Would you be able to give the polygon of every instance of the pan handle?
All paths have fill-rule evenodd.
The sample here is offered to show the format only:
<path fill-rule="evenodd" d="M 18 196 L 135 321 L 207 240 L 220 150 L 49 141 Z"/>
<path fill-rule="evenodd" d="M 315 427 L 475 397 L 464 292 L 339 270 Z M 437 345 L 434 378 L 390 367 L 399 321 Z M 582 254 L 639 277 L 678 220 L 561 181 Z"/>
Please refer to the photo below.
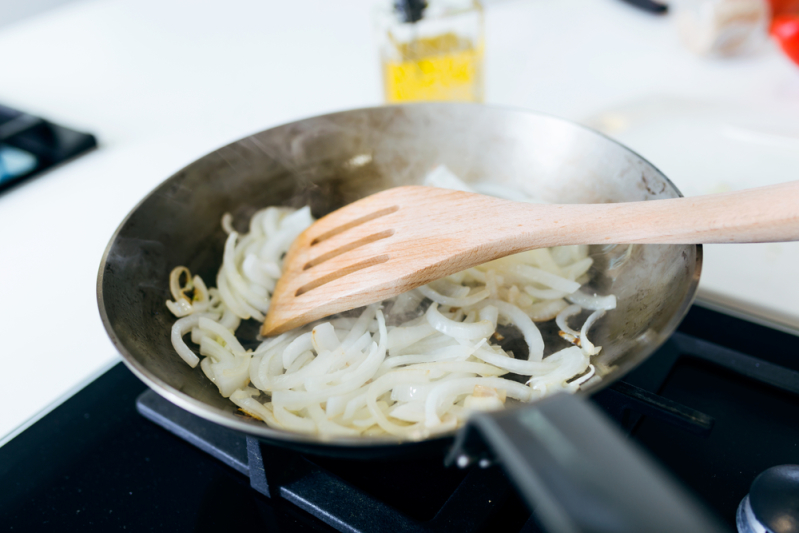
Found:
<path fill-rule="evenodd" d="M 586 401 L 568 393 L 559 393 L 527 407 L 496 412 L 474 414 L 460 433 L 446 461 L 464 467 L 477 459 L 485 466 L 490 451 L 497 457 L 525 500 L 550 533 L 624 532 L 680 533 L 712 533 L 727 531 L 657 465 L 623 436 L 601 412 Z"/>

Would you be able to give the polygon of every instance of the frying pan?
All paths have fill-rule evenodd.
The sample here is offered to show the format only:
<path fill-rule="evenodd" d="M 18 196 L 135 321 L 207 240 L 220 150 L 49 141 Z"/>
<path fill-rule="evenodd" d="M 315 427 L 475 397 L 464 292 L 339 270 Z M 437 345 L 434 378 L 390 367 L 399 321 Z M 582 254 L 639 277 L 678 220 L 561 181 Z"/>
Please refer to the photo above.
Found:
<path fill-rule="evenodd" d="M 329 437 L 276 430 L 242 414 L 197 368 L 191 369 L 176 355 L 169 339 L 174 318 L 167 309 L 169 270 L 182 264 L 212 284 L 220 265 L 225 235 L 218 221 L 228 211 L 241 231 L 255 211 L 269 205 L 310 206 L 316 218 L 354 200 L 389 187 L 418 183 L 434 167 L 443 163 L 466 182 L 491 181 L 495 186 L 518 190 L 544 202 L 571 203 L 625 202 L 676 197 L 681 194 L 665 176 L 637 154 L 598 133 L 560 119 L 527 112 L 467 104 L 433 103 L 354 110 L 306 119 L 251 135 L 202 157 L 163 182 L 131 212 L 117 230 L 103 256 L 98 279 L 98 302 L 104 326 L 130 370 L 159 394 L 185 410 L 230 429 L 306 453 L 364 458 L 443 453 L 448 450 L 453 461 L 467 463 L 476 441 L 489 442 L 528 499 L 546 503 L 549 525 L 563 531 L 589 530 L 592 521 L 578 520 L 569 502 L 561 503 L 543 472 L 551 472 L 565 500 L 594 483 L 604 507 L 618 507 L 619 527 L 654 519 L 663 523 L 647 531 L 689 531 L 687 524 L 701 524 L 699 531 L 711 530 L 706 517 L 638 451 L 632 449 L 584 402 L 565 394 L 496 415 L 474 416 L 453 449 L 454 432 L 423 441 L 406 441 L 393 437 Z M 619 304 L 592 329 L 592 341 L 604 349 L 595 361 L 608 370 L 602 379 L 587 383 L 579 394 L 588 395 L 610 384 L 642 362 L 668 338 L 688 310 L 694 296 L 701 267 L 701 247 L 692 245 L 591 246 L 594 263 L 587 292 L 614 293 Z M 237 332 L 246 348 L 257 346 L 258 323 L 246 320 Z M 551 325 L 541 326 L 550 353 L 562 345 Z M 607 479 L 608 469 L 629 480 L 627 491 L 614 489 L 620 481 Z M 643 493 L 661 500 L 647 515 Z M 672 514 L 691 517 L 677 525 Z M 591 457 L 603 450 L 615 458 Z M 676 513 L 665 512 L 673 504 L 682 510 Z M 619 498 L 605 501 L 615 490 Z"/>

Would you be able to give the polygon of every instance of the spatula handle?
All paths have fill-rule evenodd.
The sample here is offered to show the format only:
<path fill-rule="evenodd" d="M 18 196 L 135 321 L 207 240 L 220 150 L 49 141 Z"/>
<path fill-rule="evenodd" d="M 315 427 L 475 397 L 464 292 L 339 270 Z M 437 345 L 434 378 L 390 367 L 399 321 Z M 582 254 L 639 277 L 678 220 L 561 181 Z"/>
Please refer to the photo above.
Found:
<path fill-rule="evenodd" d="M 792 241 L 799 240 L 799 181 L 734 192 L 695 197 L 611 204 L 536 206 L 528 208 L 536 223 L 540 224 L 545 209 L 551 220 L 548 234 L 553 244 L 536 243 L 536 247 L 560 244 L 644 243 L 657 244 L 743 243 Z"/>

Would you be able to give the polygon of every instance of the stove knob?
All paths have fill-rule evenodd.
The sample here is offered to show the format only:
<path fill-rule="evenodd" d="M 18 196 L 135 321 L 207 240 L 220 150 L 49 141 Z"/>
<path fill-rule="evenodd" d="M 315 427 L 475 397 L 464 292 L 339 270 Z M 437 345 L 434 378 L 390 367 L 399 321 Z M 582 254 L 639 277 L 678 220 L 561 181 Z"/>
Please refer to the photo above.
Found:
<path fill-rule="evenodd" d="M 768 469 L 763 472 L 755 479 L 750 488 L 750 492 L 741 502 L 738 508 L 736 519 L 736 523 L 739 533 L 799 533 L 799 465 L 780 465 Z"/>

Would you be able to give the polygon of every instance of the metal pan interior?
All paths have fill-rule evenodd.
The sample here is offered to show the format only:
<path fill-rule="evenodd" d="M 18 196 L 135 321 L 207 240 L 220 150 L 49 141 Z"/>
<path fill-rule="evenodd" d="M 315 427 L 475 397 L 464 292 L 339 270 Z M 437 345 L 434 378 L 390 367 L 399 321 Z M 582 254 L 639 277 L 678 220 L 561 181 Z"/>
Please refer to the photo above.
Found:
<path fill-rule="evenodd" d="M 395 438 L 330 438 L 279 431 L 241 414 L 233 403 L 223 398 L 199 368 L 191 369 L 175 353 L 170 341 L 171 316 L 164 303 L 169 298 L 168 277 L 171 268 L 183 264 L 212 284 L 220 265 L 225 235 L 220 226 L 221 215 L 229 211 L 242 231 L 253 212 L 268 205 L 310 206 L 316 218 L 364 196 L 392 186 L 420 183 L 426 172 L 443 163 L 466 182 L 490 180 L 551 203 L 592 203 L 649 200 L 681 196 L 678 190 L 662 173 L 635 153 L 596 132 L 556 118 L 533 113 L 477 105 L 436 103 L 355 110 L 306 119 L 260 132 L 212 152 L 173 175 L 146 197 L 121 224 L 104 254 L 98 278 L 98 303 L 105 327 L 130 369 L 158 393 L 190 412 L 234 430 L 309 452 L 364 457 L 439 449 L 450 441 L 452 434 L 421 442 L 399 441 Z M 619 306 L 600 320 L 592 331 L 592 341 L 604 348 L 596 360 L 611 370 L 603 379 L 583 388 L 586 394 L 605 386 L 643 361 L 672 333 L 692 302 L 701 267 L 701 247 L 676 245 L 591 246 L 594 261 L 588 291 L 616 294 Z M 237 333 L 255 347 L 258 324 L 244 322 Z"/>

